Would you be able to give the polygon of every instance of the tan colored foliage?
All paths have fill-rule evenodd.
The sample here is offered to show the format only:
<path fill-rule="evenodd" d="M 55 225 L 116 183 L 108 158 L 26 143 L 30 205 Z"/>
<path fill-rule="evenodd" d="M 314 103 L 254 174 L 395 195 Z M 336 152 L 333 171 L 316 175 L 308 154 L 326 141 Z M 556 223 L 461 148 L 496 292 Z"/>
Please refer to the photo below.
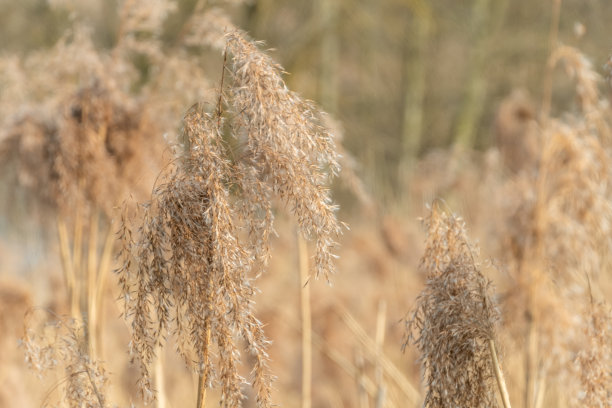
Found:
<path fill-rule="evenodd" d="M 407 339 L 404 347 L 413 341 L 419 350 L 427 392 L 423 406 L 430 408 L 439 408 L 452 406 L 487 407 L 497 407 L 494 384 L 494 371 L 489 352 L 489 341 L 495 339 L 495 327 L 499 314 L 493 302 L 489 281 L 483 276 L 477 263 L 477 250 L 468 240 L 464 222 L 459 218 L 444 211 L 438 204 L 434 204 L 429 215 L 424 221 L 427 231 L 426 245 L 420 268 L 426 275 L 426 286 L 417 299 L 416 309 L 407 324 Z"/>

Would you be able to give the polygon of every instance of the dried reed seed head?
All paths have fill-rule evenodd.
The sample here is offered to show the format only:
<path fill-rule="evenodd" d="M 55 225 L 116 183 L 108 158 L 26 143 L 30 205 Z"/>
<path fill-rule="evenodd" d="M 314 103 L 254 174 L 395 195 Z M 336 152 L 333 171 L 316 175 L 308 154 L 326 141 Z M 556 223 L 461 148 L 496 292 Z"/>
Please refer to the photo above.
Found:
<path fill-rule="evenodd" d="M 244 398 L 240 386 L 244 381 L 238 374 L 240 359 L 237 340 L 242 339 L 254 360 L 252 379 L 259 407 L 270 407 L 271 376 L 267 367 L 266 339 L 263 333 L 263 325 L 254 317 L 252 280 L 269 253 L 269 236 L 272 231 L 272 198 L 277 195 L 290 205 L 303 232 L 316 238 L 315 271 L 326 276 L 333 272 L 331 248 L 340 229 L 327 185 L 329 173 L 336 174 L 339 170 L 332 136 L 322 125 L 322 113 L 313 105 L 288 90 L 281 78 L 279 67 L 237 31 L 226 36 L 233 63 L 230 70 L 233 77 L 226 98 L 221 98 L 214 114 L 205 113 L 202 105 L 195 105 L 184 118 L 183 131 L 189 149 L 162 178 L 149 203 L 144 206 L 143 223 L 135 237 L 124 221 L 122 232 L 124 266 L 119 270 L 126 306 L 126 315 L 132 319 L 132 343 L 134 359 L 139 362 L 143 373 L 141 385 L 145 393 L 150 386 L 149 370 L 156 346 L 168 331 L 177 335 L 180 354 L 203 377 L 206 387 L 220 385 L 222 406 L 238 406 Z"/>
<path fill-rule="evenodd" d="M 89 209 L 99 208 L 109 215 L 120 198 L 129 192 L 136 197 L 146 197 L 154 175 L 161 165 L 159 161 L 162 149 L 162 143 L 153 139 L 154 129 L 139 106 L 129 106 L 97 83 L 91 87 L 81 89 L 78 93 L 65 101 L 62 107 L 62 113 L 51 119 L 43 119 L 33 113 L 16 122 L 9 130 L 6 137 L 2 140 L 0 152 L 6 163 L 14 162 L 16 169 L 16 186 L 23 187 L 35 197 L 37 201 L 66 216 L 71 216 L 76 205 Z"/>
<path fill-rule="evenodd" d="M 578 50 L 572 47 L 561 45 L 554 52 L 551 56 L 552 65 L 556 65 L 558 61 L 564 60 L 568 76 L 576 78 L 577 82 L 576 90 L 579 98 L 580 104 L 586 114 L 592 109 L 596 109 L 599 102 L 598 82 L 600 82 L 600 76 L 593 69 L 591 62 Z"/>
<path fill-rule="evenodd" d="M 20 344 L 24 350 L 26 363 L 41 376 L 49 372 L 60 368 L 64 370 L 64 376 L 57 389 L 61 393 L 58 397 L 57 406 L 80 407 L 86 406 L 103 408 L 107 406 L 106 393 L 108 378 L 104 369 L 100 362 L 92 361 L 85 349 L 84 335 L 86 328 L 81 324 L 73 320 L 59 320 L 52 323 L 48 323 L 47 316 L 32 310 L 26 317 L 25 326 L 25 334 Z M 51 394 L 45 406 L 50 406 Z"/>
<path fill-rule="evenodd" d="M 609 144 L 612 140 L 612 134 L 610 128 L 609 101 L 605 98 L 600 98 L 599 85 L 602 82 L 600 74 L 594 70 L 589 59 L 577 49 L 567 46 L 562 45 L 557 48 L 551 57 L 552 64 L 562 61 L 569 76 L 576 79 L 576 91 L 583 116 L 573 119 L 582 122 L 589 132 L 597 134 L 605 143 Z"/>
<path fill-rule="evenodd" d="M 494 385 L 494 373 L 488 347 L 489 341 L 494 339 L 495 325 L 498 318 L 498 312 L 491 298 L 489 281 L 481 274 L 476 259 L 476 250 L 468 240 L 463 221 L 439 208 L 439 204 L 434 204 L 429 215 L 424 222 L 427 229 L 426 249 L 420 266 L 427 278 L 426 287 L 418 297 L 416 309 L 407 323 L 407 338 L 404 347 L 412 341 L 418 348 L 425 378 L 427 391 L 424 406 L 431 407 L 467 406 L 472 407 L 497 407 Z"/>
<path fill-rule="evenodd" d="M 233 82 L 228 102 L 235 116 L 236 133 L 245 135 L 247 147 L 246 163 L 254 168 L 264 182 L 289 205 L 297 220 L 303 235 L 316 238 L 315 271 L 317 276 L 322 275 L 328 278 L 334 271 L 333 250 L 337 244 L 335 240 L 342 230 L 336 216 L 337 207 L 333 204 L 328 186 L 330 178 L 338 175 L 340 169 L 334 137 L 323 124 L 324 114 L 313 103 L 304 100 L 287 88 L 281 77 L 281 67 L 249 41 L 237 30 L 226 35 L 228 50 L 233 57 L 232 70 Z"/>
<path fill-rule="evenodd" d="M 588 352 L 592 347 L 587 336 L 580 335 L 578 328 L 586 322 L 580 314 L 587 291 L 586 275 L 596 281 L 609 271 L 610 232 L 612 215 L 610 203 L 610 157 L 609 114 L 606 101 L 600 98 L 597 87 L 599 79 L 586 58 L 573 48 L 560 46 L 550 59 L 553 64 L 563 60 L 568 71 L 577 81 L 576 87 L 581 113 L 564 115 L 563 119 L 548 119 L 539 130 L 542 143 L 539 153 L 538 171 L 531 174 L 519 174 L 512 181 L 513 187 L 508 194 L 516 200 L 507 223 L 508 243 L 506 254 L 515 286 L 507 294 L 505 304 L 507 331 L 516 333 L 515 338 L 523 337 L 526 329 L 535 331 L 539 358 L 538 375 L 546 376 L 548 383 L 556 383 L 570 396 L 575 389 L 577 373 L 570 367 L 580 349 Z M 583 391 L 589 388 L 585 381 L 582 385 Z"/>
<path fill-rule="evenodd" d="M 579 391 L 573 402 L 576 407 L 594 408 L 612 406 L 612 315 L 609 305 L 602 303 L 592 303 L 585 319 L 585 335 L 587 339 L 586 347 L 579 351 L 575 359 L 575 366 L 579 381 Z"/>

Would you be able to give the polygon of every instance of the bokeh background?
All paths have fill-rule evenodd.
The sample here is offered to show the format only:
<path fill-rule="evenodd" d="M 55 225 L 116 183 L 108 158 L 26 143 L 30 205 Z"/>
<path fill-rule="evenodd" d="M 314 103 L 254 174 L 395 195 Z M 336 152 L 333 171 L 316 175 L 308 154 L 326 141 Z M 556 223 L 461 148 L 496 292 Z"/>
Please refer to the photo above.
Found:
<path fill-rule="evenodd" d="M 69 302 L 62 272 L 61 244 L 55 226 L 57 217 L 65 217 L 71 229 L 73 221 L 66 190 L 46 191 L 58 178 L 74 187 L 80 184 L 50 173 L 45 164 L 53 154 L 44 141 L 73 127 L 75 108 L 109 112 L 104 120 L 119 138 L 130 137 L 125 157 L 139 156 L 124 173 L 99 166 L 95 154 L 77 155 L 70 170 L 97 173 L 96 189 L 69 200 L 92 200 L 101 213 L 101 232 L 117 228 L 117 207 L 129 195 L 137 201 L 146 200 L 157 173 L 172 156 L 171 142 L 179 140 L 182 116 L 196 102 L 214 103 L 223 63 L 218 34 L 230 23 L 246 31 L 284 69 L 287 86 L 320 106 L 331 115 L 357 181 L 333 185 L 341 219 L 351 226 L 340 239 L 338 273 L 331 282 L 311 281 L 313 369 L 312 407 L 347 407 L 418 406 L 411 398 L 423 395 L 418 355 L 411 346 L 402 352 L 406 318 L 426 280 L 419 266 L 426 234 L 420 222 L 432 200 L 441 198 L 449 210 L 464 217 L 471 239 L 480 246 L 484 273 L 494 282 L 502 305 L 517 289 L 508 244 L 528 221 L 516 220 L 524 203 L 533 200 L 531 157 L 542 145 L 516 150 L 545 129 L 550 118 L 566 120 L 569 126 L 589 117 L 574 75 L 580 69 L 551 63 L 551 56 L 560 43 L 574 48 L 599 91 L 597 112 L 608 122 L 612 2 L 601 0 L 398 0 L 228 1 L 0 0 L 0 140 L 2 144 L 0 189 L 0 407 L 30 407 L 59 403 L 63 371 L 47 373 L 41 380 L 27 367 L 18 343 L 23 334 L 24 312 L 34 307 L 53 311 L 53 316 L 69 315 Z M 280 207 L 270 269 L 258 280 L 257 315 L 265 322 L 276 381 L 274 400 L 284 407 L 301 406 L 300 284 L 295 225 Z M 142 405 L 135 390 L 136 370 L 128 362 L 129 325 L 120 316 L 116 276 L 110 275 L 102 297 L 101 357 L 109 374 L 109 400 L 120 406 Z M 169 346 L 164 353 L 164 406 L 181 407 L 195 404 L 196 380 Z M 525 406 L 521 349 L 521 328 L 499 329 L 513 406 Z M 590 298 L 599 301 L 612 297 L 609 263 L 604 244 L 596 250 L 600 274 L 589 281 Z M 576 396 L 560 393 L 567 379 L 551 375 L 538 406 L 571 406 Z M 588 305 L 584 276 L 567 286 Z M 597 180 L 604 203 L 608 202 L 608 171 L 604 169 Z M 505 302 L 504 320 L 513 315 L 507 308 L 523 309 Z M 596 210 L 602 224 L 610 221 L 607 212 Z M 558 240 L 573 240 L 571 232 L 561 231 Z M 96 164 L 82 169 L 79 160 Z M 579 324 L 568 329 L 583 332 Z M 216 404 L 214 391 L 208 401 Z M 604 154 L 610 145 L 602 142 Z"/>

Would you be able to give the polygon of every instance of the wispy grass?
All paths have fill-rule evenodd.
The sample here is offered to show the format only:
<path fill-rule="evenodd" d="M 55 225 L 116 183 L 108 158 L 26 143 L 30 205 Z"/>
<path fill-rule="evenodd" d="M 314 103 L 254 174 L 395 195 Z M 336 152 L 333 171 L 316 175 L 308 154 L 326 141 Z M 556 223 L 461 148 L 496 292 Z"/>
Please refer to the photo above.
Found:
<path fill-rule="evenodd" d="M 316 240 L 315 274 L 329 277 L 334 271 L 332 249 L 340 229 L 327 185 L 329 178 L 339 171 L 332 134 L 322 125 L 322 113 L 313 105 L 287 89 L 281 77 L 281 69 L 239 31 L 231 31 L 227 36 L 228 65 L 224 65 L 217 104 L 208 113 L 203 105 L 194 105 L 184 118 L 183 131 L 188 148 L 161 177 L 150 201 L 146 204 L 136 233 L 124 221 L 121 234 L 124 264 L 119 270 L 127 316 L 131 320 L 133 356 L 142 370 L 141 388 L 146 396 L 151 388 L 150 370 L 155 349 L 169 333 L 177 336 L 179 352 L 200 377 L 199 406 L 203 406 L 205 390 L 218 385 L 221 390 L 221 405 L 231 407 L 238 406 L 244 397 L 242 387 L 245 381 L 239 374 L 240 339 L 254 359 L 251 381 L 257 396 L 257 407 L 271 407 L 271 374 L 268 368 L 267 340 L 261 322 L 255 317 L 253 298 L 256 291 L 254 280 L 269 257 L 269 238 L 273 230 L 273 197 L 281 197 L 295 215 L 302 234 Z"/>
<path fill-rule="evenodd" d="M 430 408 L 455 406 L 484 407 L 497 407 L 496 380 L 502 395 L 504 407 L 509 408 L 509 402 L 495 347 L 495 334 L 499 313 L 493 300 L 489 281 L 482 275 L 477 259 L 479 250 L 468 241 L 464 222 L 459 218 L 443 210 L 436 202 L 424 222 L 427 229 L 427 236 L 425 252 L 421 260 L 420 268 L 426 275 L 426 286 L 417 299 L 417 306 L 407 323 L 407 337 L 404 347 L 413 342 L 419 350 L 426 390 L 424 406 Z"/>

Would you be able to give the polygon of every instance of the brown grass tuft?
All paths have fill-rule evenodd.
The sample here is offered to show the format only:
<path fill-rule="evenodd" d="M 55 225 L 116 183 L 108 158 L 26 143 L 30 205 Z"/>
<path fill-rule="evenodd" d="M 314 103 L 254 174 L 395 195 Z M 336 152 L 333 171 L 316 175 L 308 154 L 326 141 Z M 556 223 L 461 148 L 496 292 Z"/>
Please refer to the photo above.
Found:
<path fill-rule="evenodd" d="M 407 337 L 404 347 L 413 342 L 419 350 L 427 389 L 424 407 L 447 407 L 452 406 L 497 407 L 494 384 L 496 366 L 491 362 L 490 344 L 495 338 L 495 327 L 499 314 L 491 297 L 490 282 L 483 276 L 477 263 L 477 250 L 468 240 L 464 223 L 461 219 L 442 210 L 438 204 L 434 204 L 429 215 L 424 221 L 427 231 L 426 249 L 421 262 L 421 269 L 427 276 L 425 290 L 418 296 L 416 309 L 407 323 Z"/>

